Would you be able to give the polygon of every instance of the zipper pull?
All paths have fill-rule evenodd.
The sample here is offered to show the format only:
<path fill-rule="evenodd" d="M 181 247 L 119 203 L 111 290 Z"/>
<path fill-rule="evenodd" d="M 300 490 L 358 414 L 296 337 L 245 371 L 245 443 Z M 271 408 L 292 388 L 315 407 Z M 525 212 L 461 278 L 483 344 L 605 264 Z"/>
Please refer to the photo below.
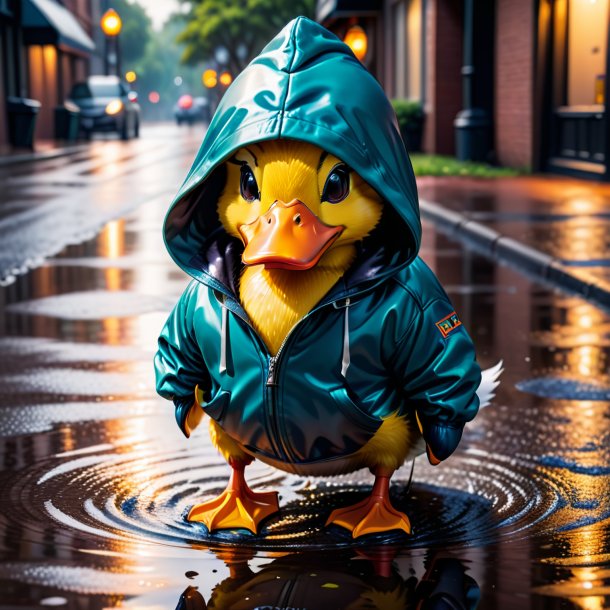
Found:
<path fill-rule="evenodd" d="M 275 377 L 275 372 L 277 358 L 274 356 L 269 359 L 269 367 L 266 385 L 269 386 L 273 386 L 277 385 Z"/>

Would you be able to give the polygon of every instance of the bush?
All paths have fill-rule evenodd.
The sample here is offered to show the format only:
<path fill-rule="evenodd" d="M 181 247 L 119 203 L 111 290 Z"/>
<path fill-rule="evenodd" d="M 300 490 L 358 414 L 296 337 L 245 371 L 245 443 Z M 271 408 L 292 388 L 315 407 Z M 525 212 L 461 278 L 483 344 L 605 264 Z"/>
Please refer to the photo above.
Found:
<path fill-rule="evenodd" d="M 414 100 L 394 99 L 391 102 L 397 117 L 398 123 L 401 130 L 416 127 L 420 127 L 423 123 L 424 115 L 422 106 L 420 102 Z"/>
<path fill-rule="evenodd" d="M 409 152 L 416 152 L 421 150 L 421 144 L 424 116 L 423 108 L 420 102 L 413 100 L 396 99 L 391 102 L 396 114 L 401 135 Z"/>

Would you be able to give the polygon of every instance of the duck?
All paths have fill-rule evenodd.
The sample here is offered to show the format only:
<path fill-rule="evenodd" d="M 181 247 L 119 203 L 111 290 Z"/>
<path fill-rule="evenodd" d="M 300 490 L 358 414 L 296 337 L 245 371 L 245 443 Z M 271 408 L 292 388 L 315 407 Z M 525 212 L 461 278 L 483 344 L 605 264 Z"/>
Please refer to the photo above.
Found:
<path fill-rule="evenodd" d="M 208 531 L 243 529 L 256 534 L 264 521 L 280 510 L 277 492 L 257 492 L 247 485 L 244 469 L 256 459 L 282 471 L 307 476 L 334 476 L 368 467 L 375 479 L 370 495 L 355 505 L 335 508 L 325 523 L 349 530 L 353 538 L 393 530 L 411 533 L 410 517 L 393 506 L 388 492 L 392 475 L 405 462 L 425 452 L 430 463 L 437 466 L 457 449 L 464 426 L 478 414 L 482 376 L 472 341 L 437 277 L 418 255 L 421 228 L 414 175 L 389 102 L 383 90 L 342 41 L 316 23 L 301 16 L 289 23 L 231 85 L 221 101 L 190 171 L 163 223 L 165 244 L 174 261 L 192 278 L 160 333 L 155 361 L 157 392 L 174 403 L 177 423 L 188 438 L 207 415 L 210 439 L 232 469 L 225 492 L 190 509 L 186 520 L 204 524 Z M 486 385 L 487 402 L 499 369 Z"/>

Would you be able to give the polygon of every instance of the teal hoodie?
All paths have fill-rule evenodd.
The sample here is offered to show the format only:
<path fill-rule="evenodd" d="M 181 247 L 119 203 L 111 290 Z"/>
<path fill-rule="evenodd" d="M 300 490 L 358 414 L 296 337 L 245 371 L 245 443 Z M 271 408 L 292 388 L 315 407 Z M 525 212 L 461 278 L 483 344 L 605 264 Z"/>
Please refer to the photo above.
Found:
<path fill-rule="evenodd" d="M 204 391 L 203 410 L 252 454 L 299 472 L 308 466 L 348 457 L 372 438 L 384 418 L 394 413 L 420 419 L 424 438 L 436 457 L 444 460 L 458 445 L 464 424 L 477 414 L 480 373 L 471 341 L 436 277 L 417 256 L 421 231 L 415 178 L 391 106 L 379 84 L 335 35 L 302 16 L 289 23 L 238 76 L 222 98 L 191 169 L 167 215 L 164 228 L 165 243 L 175 262 L 193 278 L 161 332 L 155 363 L 158 393 L 175 402 L 177 423 L 183 428 L 196 384 Z M 227 177 L 224 162 L 239 149 L 251 143 L 283 138 L 312 143 L 343 160 L 384 198 L 384 211 L 377 229 L 359 245 L 358 257 L 347 273 L 291 332 L 274 358 L 249 322 L 238 295 L 243 243 L 224 232 L 215 209 Z"/>

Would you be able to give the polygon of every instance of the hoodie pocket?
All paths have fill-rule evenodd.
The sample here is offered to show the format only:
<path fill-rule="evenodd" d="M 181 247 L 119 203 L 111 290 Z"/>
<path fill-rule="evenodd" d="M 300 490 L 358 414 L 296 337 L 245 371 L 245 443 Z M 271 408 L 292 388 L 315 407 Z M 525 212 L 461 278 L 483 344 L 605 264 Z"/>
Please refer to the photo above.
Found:
<path fill-rule="evenodd" d="M 204 403 L 201 404 L 204 413 L 219 423 L 222 423 L 226 409 L 230 401 L 231 393 L 224 390 L 219 390 L 218 392 L 210 402 Z"/>
<path fill-rule="evenodd" d="M 346 418 L 355 423 L 360 427 L 370 432 L 376 431 L 382 423 L 381 419 L 370 415 L 358 405 L 357 401 L 347 387 L 343 386 L 329 392 L 336 405 Z"/>

